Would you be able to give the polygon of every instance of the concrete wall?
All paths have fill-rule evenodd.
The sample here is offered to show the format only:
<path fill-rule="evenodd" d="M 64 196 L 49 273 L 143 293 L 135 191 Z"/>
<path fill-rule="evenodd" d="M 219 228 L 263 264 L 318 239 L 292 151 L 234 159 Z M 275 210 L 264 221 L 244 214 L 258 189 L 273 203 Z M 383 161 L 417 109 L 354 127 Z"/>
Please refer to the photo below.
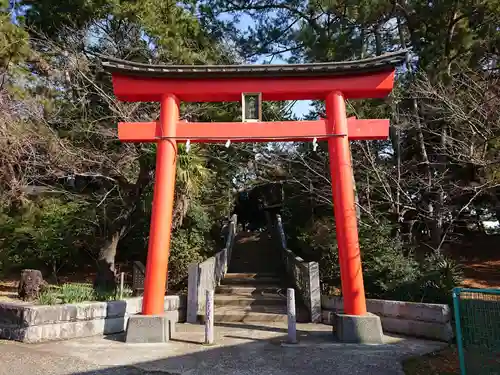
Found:
<path fill-rule="evenodd" d="M 284 262 L 287 274 L 292 280 L 302 300 L 308 309 L 311 317 L 311 322 L 316 323 L 322 322 L 319 266 L 317 262 L 306 262 L 301 258 L 295 255 L 292 251 L 287 248 L 283 226 L 280 215 L 276 216 L 276 227 L 280 242 L 283 261 Z"/>
<path fill-rule="evenodd" d="M 237 221 L 236 215 L 233 215 L 229 225 L 225 248 L 212 257 L 200 263 L 191 263 L 188 270 L 188 286 L 187 309 L 187 323 L 197 323 L 199 315 L 204 315 L 205 305 L 205 298 L 206 290 L 211 290 L 215 289 L 226 274 L 230 261 L 236 233 Z"/>
<path fill-rule="evenodd" d="M 20 303 L 0 303 L 0 339 L 15 340 L 30 343 L 67 339 L 97 335 L 119 333 L 124 331 L 129 317 L 140 312 L 142 307 L 142 296 L 118 301 L 100 302 L 91 302 L 74 304 L 52 305 L 32 305 Z M 173 321 L 184 321 L 186 312 L 186 296 L 165 296 L 164 308 L 166 313 Z"/>
<path fill-rule="evenodd" d="M 367 299 L 367 310 L 372 313 L 380 316 L 384 332 L 400 334 L 430 339 L 448 342 L 454 338 L 451 322 L 452 316 L 451 311 L 448 305 L 419 303 L 371 299 Z M 335 313 L 343 310 L 343 300 L 339 297 L 335 297 L 321 296 L 323 323 L 333 325 Z"/>

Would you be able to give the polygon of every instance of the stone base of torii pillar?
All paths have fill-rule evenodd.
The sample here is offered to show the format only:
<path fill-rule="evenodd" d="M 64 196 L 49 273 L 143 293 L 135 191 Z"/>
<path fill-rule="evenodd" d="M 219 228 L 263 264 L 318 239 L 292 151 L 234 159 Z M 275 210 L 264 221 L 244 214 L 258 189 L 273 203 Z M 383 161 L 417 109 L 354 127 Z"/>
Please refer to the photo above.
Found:
<path fill-rule="evenodd" d="M 380 316 L 369 313 L 362 316 L 337 313 L 335 316 L 335 322 L 333 330 L 333 334 L 338 341 L 345 343 L 376 344 L 383 344 L 383 333 Z"/>
<path fill-rule="evenodd" d="M 127 323 L 125 339 L 125 343 L 167 343 L 175 332 L 175 322 L 166 315 L 134 315 L 130 317 Z"/>

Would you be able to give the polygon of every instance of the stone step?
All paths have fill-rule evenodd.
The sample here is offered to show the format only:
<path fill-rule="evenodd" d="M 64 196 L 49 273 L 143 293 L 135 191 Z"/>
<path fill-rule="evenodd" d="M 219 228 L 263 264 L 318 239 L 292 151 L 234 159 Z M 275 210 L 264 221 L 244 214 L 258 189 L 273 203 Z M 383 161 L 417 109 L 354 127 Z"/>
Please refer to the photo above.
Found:
<path fill-rule="evenodd" d="M 266 257 L 254 255 L 256 258 L 265 259 L 265 263 L 262 261 L 252 260 L 248 260 L 248 257 L 244 257 L 247 259 L 232 259 L 228 267 L 229 271 L 232 272 L 245 273 L 249 272 L 258 273 L 273 273 L 281 268 L 281 264 L 266 258 Z"/>
<path fill-rule="evenodd" d="M 215 312 L 214 317 L 215 323 L 227 323 L 231 322 L 250 323 L 278 323 L 276 322 L 287 323 L 287 315 L 285 314 L 262 313 L 258 312 L 246 312 L 229 311 L 225 312 Z"/>
<path fill-rule="evenodd" d="M 281 258 L 279 258 L 262 254 L 257 254 L 249 254 L 238 256 L 231 257 L 231 264 L 235 264 L 237 263 L 241 264 L 246 263 L 259 265 L 263 268 L 267 268 L 277 266 L 281 263 Z"/>
<path fill-rule="evenodd" d="M 227 273 L 222 282 L 223 285 L 250 285 L 265 284 L 270 285 L 274 284 L 279 285 L 281 284 L 281 279 L 275 275 L 269 276 L 262 276 L 258 274 L 252 273 L 244 274 L 246 273 Z"/>
<path fill-rule="evenodd" d="M 216 308 L 222 306 L 238 306 L 245 307 L 260 305 L 282 305 L 286 306 L 286 297 L 281 295 L 271 294 L 267 294 L 251 296 L 245 295 L 231 295 L 227 294 L 225 295 L 215 295 L 215 304 Z"/>
<path fill-rule="evenodd" d="M 281 261 L 281 255 L 278 253 L 270 253 L 264 249 L 264 250 L 260 251 L 242 252 L 233 252 L 231 255 L 231 261 L 252 261 L 255 263 L 262 263 L 263 259 L 268 265 L 271 261 L 275 263 Z M 254 256 L 259 256 L 262 258 L 257 258 Z"/>
<path fill-rule="evenodd" d="M 262 284 L 260 285 L 247 285 L 243 286 L 235 285 L 221 285 L 216 288 L 216 294 L 235 294 L 248 296 L 268 294 L 286 295 L 286 288 L 281 287 L 276 285 L 270 285 Z"/>
<path fill-rule="evenodd" d="M 224 306 L 215 308 L 215 313 L 238 312 L 254 312 L 274 314 L 287 314 L 287 309 L 286 304 L 284 305 L 267 305 L 245 306 L 236 307 L 234 306 Z"/>
<path fill-rule="evenodd" d="M 266 306 L 253 306 L 250 308 L 236 308 L 227 306 L 229 307 L 224 307 L 216 308 L 214 312 L 214 320 L 216 323 L 227 322 L 241 322 L 245 323 L 254 322 L 287 322 L 286 306 L 282 307 Z M 309 322 L 308 312 L 303 309 L 298 309 L 296 318 L 297 322 Z M 204 317 L 202 317 L 202 322 L 204 321 Z"/>
<path fill-rule="evenodd" d="M 235 279 L 242 278 L 269 278 L 276 277 L 278 276 L 274 273 L 226 273 L 224 278 L 237 278 Z"/>

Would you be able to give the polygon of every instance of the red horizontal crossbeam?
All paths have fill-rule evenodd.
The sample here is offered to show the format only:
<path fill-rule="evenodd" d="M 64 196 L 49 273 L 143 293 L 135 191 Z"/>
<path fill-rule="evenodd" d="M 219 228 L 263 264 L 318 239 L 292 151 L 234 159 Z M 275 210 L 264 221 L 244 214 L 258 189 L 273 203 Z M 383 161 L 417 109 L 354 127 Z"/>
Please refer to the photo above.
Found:
<path fill-rule="evenodd" d="M 119 100 L 133 102 L 158 102 L 164 94 L 173 94 L 182 102 L 211 102 L 240 101 L 242 92 L 257 92 L 262 94 L 262 101 L 305 100 L 324 100 L 330 92 L 341 91 L 346 99 L 377 98 L 382 98 L 388 95 L 393 89 L 394 77 L 394 69 L 386 71 L 334 77 L 281 77 L 276 79 L 266 78 L 187 79 L 157 78 L 138 76 L 128 76 L 113 72 L 112 76 L 114 93 Z"/>
<path fill-rule="evenodd" d="M 327 128 L 326 120 L 315 120 L 312 121 L 251 122 L 242 123 L 234 122 L 214 122 L 196 123 L 180 121 L 177 125 L 175 139 L 179 142 L 185 142 L 188 138 L 190 142 L 207 143 L 221 143 L 230 140 L 234 142 L 261 142 L 284 141 L 306 141 L 315 138 L 319 141 L 335 136 L 345 136 L 345 134 L 331 134 Z M 387 139 L 389 134 L 389 120 L 370 119 L 360 120 L 353 117 L 348 119 L 348 136 L 350 140 L 366 140 Z M 161 138 L 162 134 L 158 120 L 154 122 L 122 122 L 118 124 L 118 137 L 123 142 L 153 142 Z"/>

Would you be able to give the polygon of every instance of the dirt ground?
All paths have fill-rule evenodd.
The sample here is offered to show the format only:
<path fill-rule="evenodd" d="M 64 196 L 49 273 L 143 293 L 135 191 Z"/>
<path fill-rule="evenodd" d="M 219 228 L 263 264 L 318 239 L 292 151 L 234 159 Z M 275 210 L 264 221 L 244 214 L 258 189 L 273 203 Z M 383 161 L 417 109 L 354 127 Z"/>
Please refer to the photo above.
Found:
<path fill-rule="evenodd" d="M 407 359 L 403 363 L 403 367 L 406 375 L 456 375 L 460 374 L 460 370 L 457 351 L 455 347 L 449 347 L 444 350 L 419 357 Z"/>
<path fill-rule="evenodd" d="M 500 288 L 500 259 L 498 260 L 494 260 L 481 262 L 473 261 L 464 263 L 464 268 L 465 278 L 463 285 L 464 287 L 477 288 Z"/>
<path fill-rule="evenodd" d="M 459 246 L 451 246 L 447 249 L 447 253 L 454 259 L 462 265 L 464 273 L 465 279 L 462 286 L 473 288 L 500 288 L 500 235 L 491 235 L 489 236 L 471 236 L 465 240 L 465 238 Z"/>

